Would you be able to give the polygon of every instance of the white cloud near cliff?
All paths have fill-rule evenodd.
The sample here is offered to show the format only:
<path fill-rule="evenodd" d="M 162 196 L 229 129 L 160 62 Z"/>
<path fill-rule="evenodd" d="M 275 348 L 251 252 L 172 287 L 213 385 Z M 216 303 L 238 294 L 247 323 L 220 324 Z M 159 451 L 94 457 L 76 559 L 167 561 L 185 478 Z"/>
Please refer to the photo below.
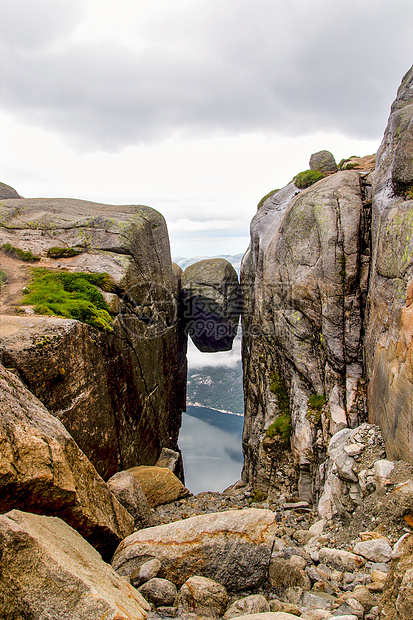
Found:
<path fill-rule="evenodd" d="M 162 210 L 173 230 L 174 254 L 190 255 L 193 249 L 184 250 L 184 240 L 197 244 L 188 233 L 204 228 L 203 245 L 210 247 L 210 253 L 239 251 L 248 238 L 248 223 L 262 194 L 288 182 L 295 173 L 307 166 L 310 153 L 326 147 L 339 157 L 371 152 L 378 147 L 396 90 L 411 61 L 413 26 L 413 4 L 408 0 L 356 0 L 346 4 L 322 0 L 253 0 L 5 0 L 1 0 L 1 116 L 3 181 L 15 186 L 23 195 L 69 195 L 108 202 L 143 202 Z M 207 245 L 227 229 L 229 248 Z"/>

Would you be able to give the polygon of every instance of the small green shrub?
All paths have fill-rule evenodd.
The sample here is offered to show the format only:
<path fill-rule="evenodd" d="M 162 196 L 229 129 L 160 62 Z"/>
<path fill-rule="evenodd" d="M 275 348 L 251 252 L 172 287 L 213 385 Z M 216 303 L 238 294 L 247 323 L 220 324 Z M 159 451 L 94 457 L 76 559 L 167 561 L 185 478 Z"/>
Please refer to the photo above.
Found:
<path fill-rule="evenodd" d="M 71 247 L 69 248 L 55 247 L 51 247 L 47 252 L 47 256 L 52 259 L 68 258 L 76 256 L 84 251 L 80 248 Z"/>
<path fill-rule="evenodd" d="M 44 269 L 35 269 L 33 275 L 28 292 L 23 299 L 23 303 L 34 305 L 35 311 L 39 314 L 56 315 L 79 320 L 103 331 L 111 331 L 111 318 L 108 307 L 101 292 L 95 287 L 99 286 L 106 290 L 113 285 L 109 275 L 105 273 L 84 273 L 54 272 Z"/>
<path fill-rule="evenodd" d="M 40 257 L 32 254 L 31 250 L 25 251 L 20 248 L 15 247 L 8 243 L 7 243 L 2 246 L 2 250 L 7 254 L 14 257 L 26 262 L 35 262 L 40 261 Z"/>
<path fill-rule="evenodd" d="M 321 395 L 314 394 L 309 397 L 307 403 L 307 416 L 309 420 L 315 424 L 319 423 L 321 420 L 321 416 L 323 407 L 326 402 L 325 394 Z"/>
<path fill-rule="evenodd" d="M 318 181 L 324 177 L 323 173 L 319 171 L 315 170 L 306 170 L 301 172 L 295 176 L 293 180 L 296 187 L 300 189 L 304 189 L 310 186 Z"/>
<path fill-rule="evenodd" d="M 261 489 L 254 489 L 250 501 L 250 503 L 257 502 L 261 502 L 265 500 L 267 498 L 267 494 Z"/>
<path fill-rule="evenodd" d="M 5 273 L 1 268 L 0 271 L 0 290 L 5 283 L 7 279 L 7 277 Z"/>
<path fill-rule="evenodd" d="M 284 442 L 289 444 L 290 440 L 291 428 L 291 420 L 290 415 L 281 415 L 269 426 L 266 432 L 266 436 L 272 438 L 276 436 L 280 436 Z"/>

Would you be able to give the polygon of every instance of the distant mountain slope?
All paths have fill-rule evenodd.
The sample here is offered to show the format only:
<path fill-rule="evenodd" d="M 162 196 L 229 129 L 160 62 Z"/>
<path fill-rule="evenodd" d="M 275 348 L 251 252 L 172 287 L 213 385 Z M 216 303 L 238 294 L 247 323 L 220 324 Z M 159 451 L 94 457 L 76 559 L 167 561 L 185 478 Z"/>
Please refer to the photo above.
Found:
<path fill-rule="evenodd" d="M 225 412 L 237 413 L 243 415 L 244 408 L 242 378 L 242 368 L 241 361 L 234 367 L 230 367 L 220 366 L 216 367 L 206 366 L 202 368 L 194 368 L 188 371 L 187 390 L 187 404 L 190 406 L 198 406 L 210 408 Z"/>

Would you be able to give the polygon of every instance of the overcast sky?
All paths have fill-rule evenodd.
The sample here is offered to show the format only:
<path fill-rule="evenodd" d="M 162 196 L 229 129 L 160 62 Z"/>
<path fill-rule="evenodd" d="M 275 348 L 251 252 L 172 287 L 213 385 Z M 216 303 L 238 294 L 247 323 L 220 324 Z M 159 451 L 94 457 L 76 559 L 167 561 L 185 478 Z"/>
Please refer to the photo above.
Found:
<path fill-rule="evenodd" d="M 344 3 L 327 0 L 122 0 L 1 0 L 1 179 L 24 196 L 66 196 L 112 203 L 142 203 L 157 208 L 166 216 L 175 257 L 244 252 L 248 244 L 249 222 L 262 195 L 286 184 L 298 172 L 307 168 L 310 153 L 326 148 L 337 158 L 374 153 L 379 146 L 394 97 L 403 76 L 412 63 L 413 1 L 405 0 L 350 0 Z"/>

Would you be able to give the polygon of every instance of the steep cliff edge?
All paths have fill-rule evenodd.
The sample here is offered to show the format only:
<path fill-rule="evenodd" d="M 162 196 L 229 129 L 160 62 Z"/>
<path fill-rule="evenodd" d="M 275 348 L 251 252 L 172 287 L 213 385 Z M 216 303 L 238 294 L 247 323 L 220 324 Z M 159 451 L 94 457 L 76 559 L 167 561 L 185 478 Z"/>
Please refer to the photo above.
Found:
<path fill-rule="evenodd" d="M 147 207 L 102 205 L 84 201 L 63 199 L 3 199 L 0 208 L 0 245 L 32 253 L 39 258 L 35 266 L 58 273 L 108 273 L 112 293 L 102 292 L 112 314 L 111 329 L 101 330 L 76 320 L 35 315 L 31 307 L 20 307 L 24 286 L 29 287 L 33 267 L 21 261 L 18 254 L 1 255 L 1 266 L 6 279 L 1 291 L 0 324 L 0 357 L 6 367 L 16 369 L 27 386 L 63 424 L 103 477 L 108 478 L 119 470 L 141 464 L 154 464 L 163 446 L 176 450 L 182 412 L 185 406 L 186 366 L 186 337 L 178 313 L 179 282 L 173 271 L 165 221 L 159 213 Z"/>
<path fill-rule="evenodd" d="M 359 172 L 342 171 L 323 179 L 300 193 L 293 183 L 266 200 L 251 224 L 251 247 L 244 260 L 242 276 L 246 299 L 244 313 L 244 360 L 246 417 L 243 442 L 245 457 L 244 476 L 255 485 L 270 488 L 292 470 L 280 472 L 280 456 L 288 454 L 290 443 L 294 463 L 299 467 L 299 488 L 301 497 L 310 498 L 317 465 L 322 460 L 327 438 L 345 426 L 356 426 L 363 417 L 361 333 L 364 301 L 367 290 L 369 205 L 365 202 Z"/>
<path fill-rule="evenodd" d="M 383 142 L 377 155 L 377 166 L 373 176 L 368 158 L 343 162 L 339 171 L 328 175 L 301 192 L 297 178 L 283 189 L 271 193 L 263 199 L 251 224 L 251 243 L 243 261 L 241 276 L 244 296 L 243 345 L 245 399 L 245 421 L 243 443 L 245 459 L 243 479 L 252 485 L 274 494 L 282 486 L 291 492 L 297 489 L 302 499 L 314 499 L 324 484 L 326 448 L 332 435 L 347 427 L 352 429 L 366 419 L 382 428 L 389 458 L 412 461 L 412 398 L 413 252 L 413 74 L 412 68 L 404 78 L 391 112 Z"/>
<path fill-rule="evenodd" d="M 413 461 L 413 347 L 412 343 L 413 325 L 413 210 L 413 68 L 404 77 L 392 108 L 387 128 L 377 155 L 377 165 L 374 175 L 374 188 L 372 217 L 373 245 L 371 278 L 369 291 L 365 346 L 368 383 L 368 402 L 369 420 L 381 426 L 389 458 Z"/>

